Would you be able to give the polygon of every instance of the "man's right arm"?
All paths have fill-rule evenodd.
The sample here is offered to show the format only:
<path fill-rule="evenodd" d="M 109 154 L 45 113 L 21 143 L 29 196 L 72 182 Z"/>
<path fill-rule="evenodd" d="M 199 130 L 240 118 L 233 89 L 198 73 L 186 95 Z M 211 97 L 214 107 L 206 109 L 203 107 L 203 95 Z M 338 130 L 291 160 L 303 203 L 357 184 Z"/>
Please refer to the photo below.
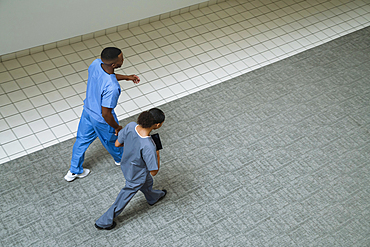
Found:
<path fill-rule="evenodd" d="M 115 129 L 115 135 L 117 136 L 119 131 L 122 129 L 122 125 L 121 127 L 115 120 L 112 113 L 112 108 L 107 108 L 102 106 L 102 116 L 107 123 L 113 128 Z"/>

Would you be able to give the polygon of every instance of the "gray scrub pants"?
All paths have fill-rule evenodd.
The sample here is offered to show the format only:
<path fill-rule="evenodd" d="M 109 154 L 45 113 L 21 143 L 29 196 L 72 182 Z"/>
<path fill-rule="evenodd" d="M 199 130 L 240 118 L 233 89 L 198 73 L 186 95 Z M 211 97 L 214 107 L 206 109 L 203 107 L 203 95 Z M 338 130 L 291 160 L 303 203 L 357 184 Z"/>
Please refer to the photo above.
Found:
<path fill-rule="evenodd" d="M 113 223 L 113 219 L 118 216 L 133 197 L 139 190 L 144 194 L 146 199 L 149 204 L 153 204 L 159 200 L 165 193 L 161 190 L 155 190 L 152 188 L 153 184 L 153 179 L 149 172 L 146 177 L 146 181 L 142 184 L 137 184 L 127 181 L 126 182 L 125 187 L 121 190 L 112 206 L 95 222 L 97 226 L 105 228 L 110 227 Z"/>

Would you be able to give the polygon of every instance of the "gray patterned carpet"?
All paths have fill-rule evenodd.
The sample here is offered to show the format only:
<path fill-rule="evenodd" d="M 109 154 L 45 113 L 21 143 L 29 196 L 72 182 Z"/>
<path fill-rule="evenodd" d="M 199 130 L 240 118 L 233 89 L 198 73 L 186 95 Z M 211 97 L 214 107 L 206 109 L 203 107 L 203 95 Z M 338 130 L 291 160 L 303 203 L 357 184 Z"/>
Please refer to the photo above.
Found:
<path fill-rule="evenodd" d="M 93 171 L 88 177 L 67 184 L 63 178 L 68 169 L 74 139 L 7 163 L 0 165 L 0 245 L 5 246 L 233 246 L 370 246 L 370 28 L 366 28 L 305 52 L 162 106 L 167 116 L 166 122 L 159 131 L 165 148 L 161 154 L 161 170 L 155 178 L 155 188 L 168 190 L 168 196 L 154 207 L 149 207 L 141 193 L 137 194 L 117 220 L 117 228 L 111 231 L 99 231 L 94 228 L 94 222 L 112 203 L 125 182 L 120 170 L 98 140 L 87 150 L 85 166 Z M 123 120 L 123 125 L 136 118 Z"/>

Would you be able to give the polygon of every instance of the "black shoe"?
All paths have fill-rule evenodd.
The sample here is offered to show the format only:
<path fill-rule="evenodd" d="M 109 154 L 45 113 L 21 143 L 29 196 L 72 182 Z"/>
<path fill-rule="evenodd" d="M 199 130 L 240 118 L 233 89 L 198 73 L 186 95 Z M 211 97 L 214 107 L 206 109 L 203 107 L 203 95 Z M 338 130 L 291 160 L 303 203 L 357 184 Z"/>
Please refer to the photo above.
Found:
<path fill-rule="evenodd" d="M 158 201 L 152 204 L 148 204 L 151 206 L 153 206 L 154 205 L 165 197 L 167 193 L 167 190 L 162 190 L 165 194 L 157 200 Z"/>
<path fill-rule="evenodd" d="M 98 226 L 95 222 L 95 227 L 100 230 L 110 230 L 116 227 L 116 225 L 117 225 L 115 221 L 113 221 L 113 223 L 110 227 L 106 227 L 106 228 Z"/>

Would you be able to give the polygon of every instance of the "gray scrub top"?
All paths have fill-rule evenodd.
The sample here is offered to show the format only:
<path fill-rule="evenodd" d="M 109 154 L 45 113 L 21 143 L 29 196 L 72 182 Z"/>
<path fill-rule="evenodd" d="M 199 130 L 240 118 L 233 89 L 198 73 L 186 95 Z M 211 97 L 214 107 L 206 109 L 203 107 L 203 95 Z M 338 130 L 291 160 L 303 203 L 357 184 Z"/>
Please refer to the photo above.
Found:
<path fill-rule="evenodd" d="M 149 171 L 158 170 L 156 147 L 154 142 L 150 136 L 146 137 L 141 137 L 136 130 L 137 123 L 131 122 L 124 127 L 119 133 L 117 138 L 118 142 L 124 144 L 124 151 L 121 162 L 121 169 L 123 173 L 126 180 L 131 183 L 138 184 L 144 184 Z"/>

